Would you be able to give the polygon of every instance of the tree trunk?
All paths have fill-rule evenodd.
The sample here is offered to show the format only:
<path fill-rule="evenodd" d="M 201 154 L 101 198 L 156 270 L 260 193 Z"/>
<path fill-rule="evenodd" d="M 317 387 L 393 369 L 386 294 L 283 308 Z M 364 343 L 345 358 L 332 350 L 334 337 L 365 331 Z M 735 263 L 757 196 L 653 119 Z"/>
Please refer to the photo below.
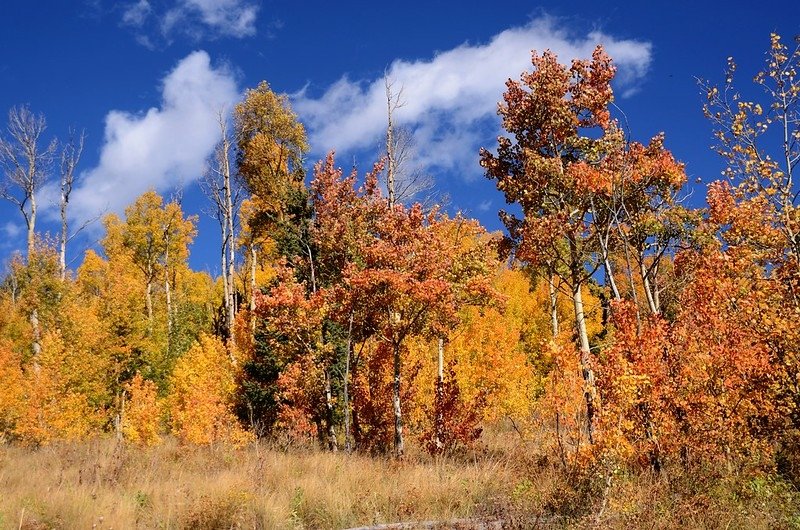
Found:
<path fill-rule="evenodd" d="M 596 400 L 596 394 L 595 379 L 592 367 L 590 348 L 585 320 L 585 316 L 582 298 L 581 287 L 581 282 L 574 280 L 573 291 L 573 303 L 580 346 L 580 367 L 584 381 L 584 395 L 586 403 L 586 426 L 589 443 L 594 443 L 594 423 Z"/>
<path fill-rule="evenodd" d="M 400 343 L 393 343 L 393 369 L 394 373 L 393 382 L 393 394 L 392 398 L 394 417 L 394 431 L 395 453 L 395 458 L 403 458 L 404 452 L 403 427 L 401 405 L 401 364 Z"/>
<path fill-rule="evenodd" d="M 326 411 L 326 421 L 328 444 L 329 450 L 336 453 L 338 449 L 334 421 L 334 409 L 331 386 L 331 378 L 328 370 L 325 370 L 325 389 Z"/>
<path fill-rule="evenodd" d="M 437 451 L 441 452 L 444 447 L 444 422 L 443 411 L 444 389 L 444 342 L 442 338 L 438 338 L 438 357 L 437 370 L 436 393 L 435 397 L 436 401 L 435 410 L 435 443 Z"/>
<path fill-rule="evenodd" d="M 386 140 L 387 162 L 387 187 L 389 208 L 392 209 L 395 204 L 395 164 L 393 120 L 392 115 L 395 105 L 392 94 L 391 87 L 387 79 L 386 84 L 387 105 L 388 113 L 388 119 Z"/>
<path fill-rule="evenodd" d="M 167 343 L 168 353 L 170 349 L 172 326 L 173 323 L 172 318 L 172 309 L 171 288 L 169 278 L 169 236 L 165 234 L 165 249 L 164 272 L 164 284 L 166 304 L 167 330 Z"/>
<path fill-rule="evenodd" d="M 173 324 L 173 313 L 172 304 L 171 289 L 170 282 L 168 277 L 166 277 L 164 282 L 166 303 L 167 320 L 168 342 L 169 345 L 169 338 L 171 335 Z"/>
<path fill-rule="evenodd" d="M 611 225 L 609 225 L 604 238 L 602 232 L 598 231 L 597 235 L 601 250 L 606 280 L 607 281 L 615 300 L 621 300 L 621 296 L 615 280 L 609 257 L 609 248 L 608 243 L 610 236 L 610 231 Z M 597 221 L 598 218 L 593 200 L 591 209 L 593 220 Z"/>
<path fill-rule="evenodd" d="M 620 292 L 617 286 L 611 266 L 607 256 L 605 256 L 603 264 L 606 277 L 613 296 L 616 301 L 620 301 L 621 297 Z"/>
<path fill-rule="evenodd" d="M 220 260 L 221 258 L 221 277 L 223 286 L 223 290 L 225 319 L 225 327 L 227 335 L 230 339 L 231 335 L 231 323 L 229 319 L 229 305 L 231 300 L 230 297 L 228 276 L 227 269 L 227 237 L 225 225 L 223 223 L 221 230 L 222 243 Z"/>
<path fill-rule="evenodd" d="M 627 277 L 632 299 L 634 304 L 637 327 L 637 334 L 641 334 L 641 310 L 638 298 L 638 296 L 633 274 L 632 262 L 627 238 L 624 236 L 624 232 L 620 229 L 619 231 L 623 238 L 625 243 L 623 246 L 626 263 L 626 275 Z"/>
<path fill-rule="evenodd" d="M 658 285 L 658 275 L 659 263 L 655 263 L 655 264 L 652 270 L 652 289 L 654 301 L 654 304 L 660 315 L 661 311 L 660 294 L 660 289 Z"/>
<path fill-rule="evenodd" d="M 29 320 L 31 324 L 33 337 L 32 348 L 33 357 L 32 362 L 34 373 L 38 375 L 40 368 L 41 340 L 41 333 L 38 316 L 38 309 L 34 308 L 31 312 Z"/>
<path fill-rule="evenodd" d="M 255 247 L 251 245 L 250 250 L 250 306 L 249 304 L 251 330 L 254 334 L 256 326 L 255 312 L 256 306 L 256 298 L 255 300 L 257 284 L 256 282 L 257 264 L 257 251 Z"/>
<path fill-rule="evenodd" d="M 343 385 L 344 415 L 344 442 L 345 450 L 348 454 L 352 451 L 351 438 L 351 426 L 350 417 L 351 419 L 349 392 L 350 369 L 352 354 L 352 331 L 354 315 L 352 311 L 350 315 L 347 342 L 347 346 L 345 364 L 345 371 Z"/>
<path fill-rule="evenodd" d="M 231 178 L 230 161 L 228 156 L 229 146 L 229 141 L 226 134 L 223 139 L 226 143 L 223 171 L 225 203 L 225 218 L 227 237 L 225 241 L 228 253 L 227 270 L 223 268 L 223 275 L 227 274 L 227 281 L 229 288 L 226 301 L 228 332 L 230 337 L 233 335 L 233 331 L 235 316 L 235 280 L 234 276 L 235 268 L 235 254 L 234 211 L 231 182 Z"/>
<path fill-rule="evenodd" d="M 233 335 L 235 321 L 236 309 L 235 297 L 236 299 L 235 275 L 235 254 L 233 241 L 231 242 L 229 248 L 229 255 L 227 265 L 228 269 L 227 274 L 228 293 L 227 306 L 227 323 L 229 336 Z M 229 236 L 232 240 L 234 238 L 229 231 Z"/>
<path fill-rule="evenodd" d="M 28 261 L 30 264 L 30 260 L 33 256 L 35 251 L 35 227 L 37 212 L 37 206 L 35 197 L 35 193 L 31 193 L 29 198 L 30 206 L 30 213 L 27 224 L 27 249 Z"/>
<path fill-rule="evenodd" d="M 152 330 L 153 313 L 152 290 L 152 282 L 148 279 L 146 287 L 146 306 L 148 321 L 148 327 L 151 332 Z"/>
<path fill-rule="evenodd" d="M 62 186 L 60 202 L 61 227 L 61 231 L 59 255 L 59 263 L 61 279 L 65 281 L 66 275 L 66 247 L 68 235 L 67 206 L 68 196 L 66 190 L 66 182 L 62 179 Z"/>
<path fill-rule="evenodd" d="M 659 309 L 656 304 L 655 298 L 654 298 L 651 285 L 649 279 L 649 275 L 646 268 L 643 257 L 640 260 L 640 272 L 646 297 L 651 314 L 656 315 L 660 313 Z"/>
<path fill-rule="evenodd" d="M 660 473 L 662 469 L 660 450 L 660 445 L 656 436 L 651 414 L 649 406 L 645 403 L 639 403 L 639 409 L 644 421 L 646 438 L 652 445 L 649 452 L 650 454 L 650 463 L 652 470 L 656 473 Z"/>
<path fill-rule="evenodd" d="M 117 441 L 120 442 L 123 440 L 123 427 L 125 420 L 125 416 L 126 412 L 125 408 L 126 402 L 126 392 L 123 390 L 121 394 L 120 404 L 120 408 L 115 418 L 114 424 L 115 428 L 115 433 Z"/>
<path fill-rule="evenodd" d="M 559 326 L 557 310 L 557 295 L 554 277 L 553 273 L 548 275 L 549 298 L 550 302 L 551 324 L 551 329 L 553 338 L 557 337 L 559 333 Z"/>
<path fill-rule="evenodd" d="M 39 362 L 41 350 L 41 333 L 38 315 L 38 309 L 34 308 L 31 312 L 29 319 L 32 327 L 33 341 L 32 340 L 33 366 L 35 373 L 39 374 L 40 366 Z M 27 247 L 28 264 L 30 264 L 35 252 L 35 227 L 37 206 L 36 208 L 35 193 L 30 193 L 30 214 L 27 225 L 28 230 L 27 237 Z"/>
<path fill-rule="evenodd" d="M 69 239 L 68 228 L 67 210 L 70 196 L 73 188 L 75 176 L 75 169 L 82 155 L 85 139 L 85 132 L 83 131 L 76 137 L 74 136 L 75 132 L 70 127 L 70 138 L 62 150 L 61 158 L 60 201 L 61 228 L 60 247 L 60 269 L 62 281 L 66 279 L 66 247 Z"/>

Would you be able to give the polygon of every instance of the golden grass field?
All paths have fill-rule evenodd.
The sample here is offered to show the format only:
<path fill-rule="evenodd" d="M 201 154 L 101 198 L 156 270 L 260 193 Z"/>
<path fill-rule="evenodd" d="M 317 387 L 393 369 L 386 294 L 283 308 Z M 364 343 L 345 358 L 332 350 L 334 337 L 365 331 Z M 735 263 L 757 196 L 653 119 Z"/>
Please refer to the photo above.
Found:
<path fill-rule="evenodd" d="M 691 474 L 614 476 L 609 488 L 602 476 L 575 476 L 510 433 L 489 434 L 480 448 L 461 455 L 437 458 L 413 452 L 401 463 L 389 458 L 326 452 L 312 447 L 287 449 L 258 443 L 242 449 L 182 447 L 172 440 L 151 449 L 126 446 L 109 439 L 57 444 L 36 449 L 0 445 L 0 528 L 17 529 L 253 528 L 270 529 L 338 529 L 408 521 L 447 521 L 466 518 L 482 521 L 501 521 L 506 528 L 800 528 L 800 506 L 796 490 L 783 480 L 749 479 L 744 475 Z"/>

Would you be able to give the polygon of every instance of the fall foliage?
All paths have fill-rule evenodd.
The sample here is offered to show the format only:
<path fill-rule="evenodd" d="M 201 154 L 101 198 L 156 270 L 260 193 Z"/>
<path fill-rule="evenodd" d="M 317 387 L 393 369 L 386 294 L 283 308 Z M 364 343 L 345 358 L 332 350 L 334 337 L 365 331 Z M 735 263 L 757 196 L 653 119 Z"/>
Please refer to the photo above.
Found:
<path fill-rule="evenodd" d="M 552 51 L 532 52 L 531 69 L 508 81 L 498 109 L 504 133 L 480 153 L 480 165 L 511 206 L 499 215 L 508 233 L 495 235 L 465 214 L 422 202 L 402 203 L 384 193 L 379 182 L 388 162 L 379 159 L 365 171 L 339 169 L 332 151 L 305 173 L 306 133 L 285 96 L 274 93 L 265 81 L 247 92 L 233 111 L 231 137 L 220 113 L 222 141 L 216 155 L 216 214 L 222 235 L 220 278 L 190 268 L 187 257 L 198 233 L 198 217 L 185 215 L 178 196 L 166 200 L 153 190 L 144 193 L 120 215 L 106 215 L 99 247 L 86 251 L 78 268 L 64 271 L 64 246 L 35 233 L 35 193 L 45 177 L 33 169 L 14 175 L 23 197 L 11 194 L 27 221 L 26 255 L 9 258 L 0 291 L 0 444 L 36 446 L 108 436 L 130 446 L 181 445 L 232 448 L 262 441 L 404 458 L 418 448 L 438 457 L 480 450 L 484 431 L 506 429 L 579 485 L 601 477 L 606 491 L 622 472 L 650 472 L 667 480 L 669 470 L 723 469 L 800 481 L 800 326 L 800 226 L 795 168 L 799 162 L 800 52 L 773 34 L 765 70 L 754 77 L 764 99 L 750 101 L 736 91 L 732 59 L 723 89 L 705 81 L 706 108 L 725 167 L 723 179 L 708 185 L 705 208 L 691 208 L 685 201 L 687 173 L 662 133 L 642 142 L 629 137 L 613 107 L 615 66 L 601 45 L 587 58 L 563 65 Z M 17 126 L 43 131 L 44 121 L 25 108 L 11 112 Z M 16 156 L 15 143 L 0 142 L 0 159 Z M 37 137 L 31 157 L 52 156 Z"/>

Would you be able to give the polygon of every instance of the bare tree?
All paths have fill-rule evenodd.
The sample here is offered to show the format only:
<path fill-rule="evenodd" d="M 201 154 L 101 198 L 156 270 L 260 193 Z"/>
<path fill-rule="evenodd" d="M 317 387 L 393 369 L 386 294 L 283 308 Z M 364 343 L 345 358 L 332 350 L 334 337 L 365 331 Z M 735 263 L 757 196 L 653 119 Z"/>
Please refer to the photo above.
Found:
<path fill-rule="evenodd" d="M 212 216 L 218 220 L 220 226 L 221 240 L 220 254 L 224 296 L 224 303 L 228 336 L 232 336 L 235 313 L 235 265 L 236 229 L 238 213 L 241 202 L 241 188 L 233 177 L 231 162 L 235 145 L 231 136 L 224 111 L 219 111 L 218 116 L 220 139 L 217 145 L 212 159 L 207 168 L 203 185 L 204 192 L 214 205 Z"/>
<path fill-rule="evenodd" d="M 0 195 L 17 206 L 22 214 L 27 230 L 27 252 L 29 260 L 34 251 L 35 239 L 35 227 L 37 212 L 36 194 L 45 181 L 57 146 L 55 139 L 45 147 L 41 146 L 42 136 L 46 128 L 46 120 L 42 114 L 34 115 L 27 106 L 14 107 L 10 110 L 6 137 L 0 138 L 0 161 L 5 177 L 5 181 L 0 189 Z"/>
<path fill-rule="evenodd" d="M 434 185 L 434 178 L 420 166 L 415 159 L 416 153 L 416 141 L 412 130 L 405 126 L 396 126 L 393 132 L 394 145 L 392 150 L 394 157 L 394 172 L 393 176 L 395 199 L 396 203 L 409 203 L 412 199 L 421 200 L 424 204 L 434 198 L 432 193 Z M 424 192 L 425 196 L 420 199 L 416 199 Z"/>
<path fill-rule="evenodd" d="M 406 202 L 423 192 L 430 191 L 433 187 L 433 178 L 414 163 L 414 156 L 416 147 L 413 132 L 410 128 L 395 124 L 394 113 L 405 105 L 402 86 L 395 95 L 393 89 L 394 83 L 387 74 L 384 79 L 386 93 L 387 107 L 386 158 L 386 178 L 387 190 L 390 207 L 396 204 Z"/>
<path fill-rule="evenodd" d="M 69 139 L 63 146 L 61 154 L 60 211 L 61 219 L 60 252 L 60 269 L 62 280 L 66 278 L 66 247 L 69 240 L 77 234 L 69 235 L 68 230 L 68 225 L 67 208 L 75 180 L 75 170 L 79 162 L 83 151 L 85 140 L 85 131 L 81 131 L 78 135 L 74 130 L 70 129 Z M 78 231 L 78 232 L 87 225 L 87 221 Z"/>
<path fill-rule="evenodd" d="M 0 196 L 16 205 L 20 211 L 27 226 L 27 257 L 30 262 L 35 250 L 35 227 L 37 211 L 36 194 L 45 181 L 57 146 L 55 139 L 44 148 L 40 145 L 46 126 L 46 120 L 42 114 L 34 115 L 27 106 L 13 107 L 9 112 L 9 119 L 7 129 L 7 137 L 0 137 L 0 162 L 5 178 L 0 189 Z M 32 347 L 34 371 L 38 373 L 39 367 L 38 360 L 41 349 L 41 334 L 37 308 L 33 308 L 30 314 L 30 319 L 33 335 Z"/>
<path fill-rule="evenodd" d="M 394 82 L 385 74 L 384 79 L 387 103 L 387 122 L 386 145 L 387 167 L 387 186 L 389 207 L 393 208 L 396 203 L 395 188 L 395 178 L 397 159 L 395 134 L 393 116 L 395 111 L 406 103 L 402 100 L 402 86 L 396 95 L 393 91 Z"/>

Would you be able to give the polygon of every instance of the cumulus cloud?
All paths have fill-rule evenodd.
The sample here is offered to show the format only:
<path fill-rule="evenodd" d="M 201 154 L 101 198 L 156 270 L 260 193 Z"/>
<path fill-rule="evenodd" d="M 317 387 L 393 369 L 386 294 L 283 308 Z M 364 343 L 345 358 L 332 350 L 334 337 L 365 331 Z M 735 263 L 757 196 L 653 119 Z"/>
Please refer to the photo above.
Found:
<path fill-rule="evenodd" d="M 618 67 L 617 88 L 624 95 L 631 93 L 647 72 L 651 59 L 651 45 L 647 42 L 619 39 L 596 30 L 578 37 L 559 27 L 554 19 L 542 16 L 523 26 L 502 31 L 485 44 L 464 44 L 456 48 L 436 54 L 432 59 L 412 61 L 397 59 L 386 71 L 396 94 L 402 88 L 402 105 L 394 114 L 396 124 L 413 128 L 416 139 L 418 162 L 429 167 L 462 171 L 467 177 L 476 175 L 477 150 L 480 143 L 492 141 L 499 123 L 495 112 L 507 78 L 517 78 L 522 71 L 530 68 L 530 50 L 553 50 L 564 62 L 576 57 L 589 57 L 597 44 L 602 43 Z M 374 147 L 385 130 L 387 106 L 384 79 L 352 80 L 345 75 L 318 96 L 309 95 L 308 88 L 294 95 L 294 108 L 308 127 L 311 143 L 317 156 L 334 147 L 342 153 Z"/>
<path fill-rule="evenodd" d="M 237 100 L 239 92 L 232 74 L 225 68 L 213 68 L 207 52 L 197 51 L 184 58 L 163 80 L 160 108 L 150 108 L 144 115 L 115 110 L 106 115 L 104 140 L 98 165 L 82 174 L 79 187 L 74 190 L 70 202 L 72 214 L 78 220 L 88 219 L 104 211 L 120 212 L 139 195 L 151 188 L 163 192 L 195 180 L 201 175 L 207 158 L 211 154 L 218 139 L 217 113 L 224 107 L 229 107 Z"/>
<path fill-rule="evenodd" d="M 224 36 L 242 38 L 255 35 L 258 4 L 245 0 L 177 0 L 164 10 L 156 11 L 149 0 L 138 0 L 123 7 L 122 23 L 144 32 L 137 35 L 137 39 L 144 44 L 153 42 L 147 32 L 151 23 L 159 29 L 161 36 L 167 39 L 176 34 L 186 34 L 198 40 L 204 37 Z"/>

